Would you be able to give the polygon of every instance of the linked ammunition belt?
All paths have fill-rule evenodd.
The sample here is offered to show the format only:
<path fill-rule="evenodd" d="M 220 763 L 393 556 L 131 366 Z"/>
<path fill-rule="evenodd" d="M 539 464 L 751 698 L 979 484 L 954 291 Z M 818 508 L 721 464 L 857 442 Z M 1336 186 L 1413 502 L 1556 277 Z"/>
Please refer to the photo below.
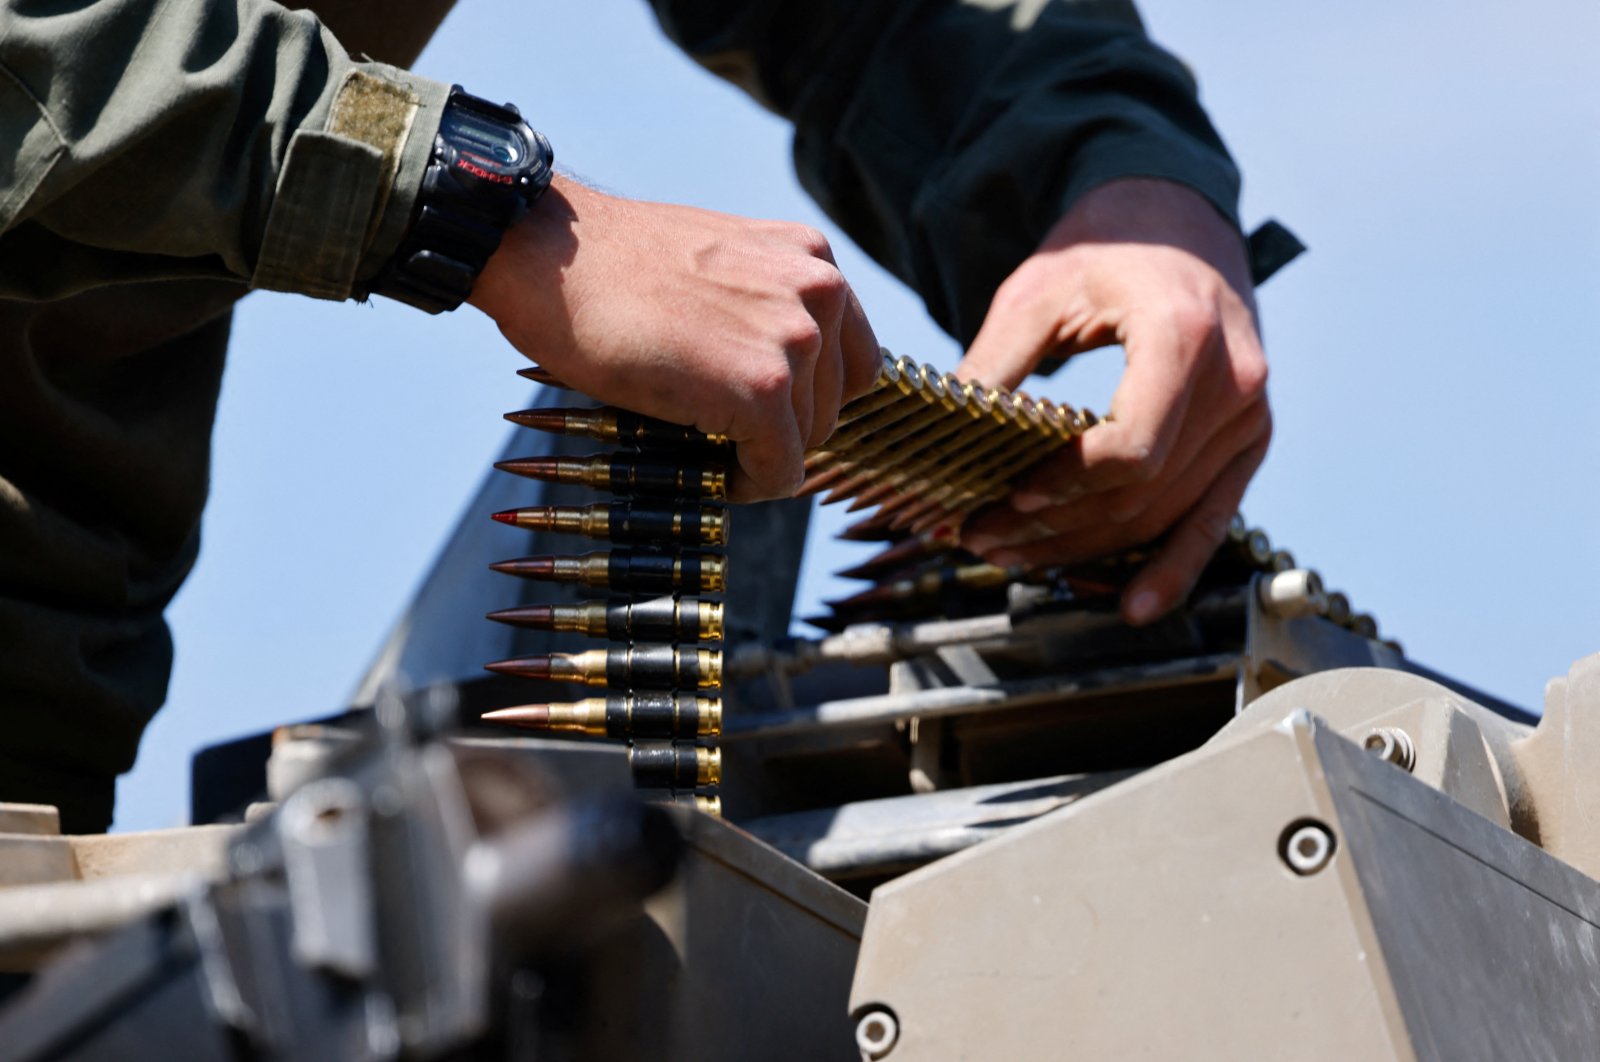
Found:
<path fill-rule="evenodd" d="M 720 733 L 722 652 L 696 644 L 721 639 L 723 603 L 716 596 L 725 589 L 728 516 L 723 505 L 730 456 L 728 440 L 622 410 L 605 408 L 513 412 L 507 419 L 540 431 L 588 437 L 623 448 L 581 459 L 535 457 L 498 464 L 505 471 L 550 482 L 581 484 L 616 495 L 616 501 L 579 508 L 533 508 L 497 513 L 494 518 L 524 528 L 578 534 L 615 543 L 619 548 L 582 556 L 522 558 L 493 564 L 497 571 L 532 579 L 571 582 L 622 594 L 602 603 L 526 607 L 493 613 L 498 621 L 612 640 L 618 647 L 503 661 L 487 665 L 495 672 L 608 686 L 605 698 L 500 710 L 484 718 L 536 728 L 629 739 L 636 780 L 714 810 L 720 802 L 707 791 L 720 780 L 720 754 L 712 741 Z M 1086 564 L 1028 569 L 997 567 L 959 549 L 957 531 L 965 516 L 1004 497 L 1016 480 L 1099 422 L 1094 415 L 1017 391 L 988 389 L 886 352 L 874 388 L 844 406 L 834 435 L 807 455 L 804 493 L 828 492 L 823 504 L 852 500 L 852 510 L 877 510 L 840 534 L 846 540 L 888 542 L 883 552 L 839 575 L 872 581 L 868 590 L 828 604 L 831 612 L 806 621 L 833 632 L 854 623 L 915 620 L 935 615 L 971 615 L 1004 607 L 1008 588 L 1022 584 L 1079 600 L 1115 595 L 1159 547 L 1159 542 Z M 1294 557 L 1236 514 L 1224 543 L 1201 578 L 1202 585 L 1300 570 Z M 1306 569 L 1296 591 L 1327 619 L 1367 638 L 1378 639 L 1376 620 L 1352 609 L 1345 594 L 1324 592 L 1319 574 Z M 519 374 L 551 387 L 566 387 L 542 368 Z"/>
<path fill-rule="evenodd" d="M 833 437 L 807 455 L 805 493 L 827 492 L 823 505 L 852 500 L 851 511 L 877 510 L 840 534 L 846 540 L 889 542 L 885 551 L 839 575 L 873 582 L 866 591 L 828 603 L 831 614 L 807 619 L 807 623 L 835 632 L 852 623 L 913 620 L 936 615 L 973 614 L 1004 607 L 1006 588 L 1021 582 L 1083 600 L 1116 594 L 1151 556 L 1157 543 L 1087 564 L 1031 569 L 992 566 L 958 548 L 957 529 L 968 514 L 1007 495 L 1013 482 L 1099 422 L 1096 415 L 1019 392 L 985 388 L 905 359 L 885 355 L 874 389 L 845 406 Z M 1274 547 L 1267 533 L 1234 515 L 1225 544 L 1217 553 L 1200 582 L 1239 581 L 1255 573 L 1270 574 L 1298 569 L 1292 553 Z M 1320 575 L 1308 570 L 1304 592 L 1324 617 L 1365 637 L 1378 638 L 1376 620 L 1352 609 L 1344 593 L 1323 591 Z"/>
<path fill-rule="evenodd" d="M 531 507 L 494 513 L 494 519 L 524 529 L 572 534 L 609 542 L 614 548 L 578 556 L 534 556 L 495 562 L 492 569 L 529 580 L 571 583 L 609 593 L 608 598 L 572 605 L 534 605 L 492 612 L 490 618 L 503 623 L 606 640 L 610 647 L 497 661 L 486 666 L 500 674 L 605 687 L 605 695 L 566 703 L 531 704 L 487 713 L 485 719 L 541 730 L 626 740 L 636 785 L 718 815 L 721 756 L 716 740 L 721 731 L 722 639 L 728 520 L 724 504 L 729 453 L 727 440 L 621 410 L 603 409 L 538 409 L 506 414 L 513 423 L 548 433 L 587 437 L 622 448 L 583 459 L 535 457 L 498 463 L 498 469 L 542 481 L 582 485 L 614 495 L 610 502 L 577 507 Z M 557 386 L 542 370 L 524 370 L 523 375 Z"/>

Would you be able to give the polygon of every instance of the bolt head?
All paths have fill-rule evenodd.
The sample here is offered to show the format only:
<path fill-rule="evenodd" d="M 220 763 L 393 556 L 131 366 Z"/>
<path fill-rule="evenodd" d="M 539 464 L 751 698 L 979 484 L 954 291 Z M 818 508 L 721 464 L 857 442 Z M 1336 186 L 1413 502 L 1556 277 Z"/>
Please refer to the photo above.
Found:
<path fill-rule="evenodd" d="M 1323 824 L 1314 820 L 1298 820 L 1286 829 L 1280 841 L 1280 856 L 1293 872 L 1300 876 L 1309 876 L 1318 873 L 1330 863 L 1336 848 L 1336 840 L 1332 832 Z"/>
<path fill-rule="evenodd" d="M 856 1042 L 864 1057 L 869 1060 L 877 1060 L 886 1057 L 898 1041 L 898 1023 L 893 1013 L 884 1007 L 874 1006 L 865 1012 L 858 1022 L 856 1028 Z"/>

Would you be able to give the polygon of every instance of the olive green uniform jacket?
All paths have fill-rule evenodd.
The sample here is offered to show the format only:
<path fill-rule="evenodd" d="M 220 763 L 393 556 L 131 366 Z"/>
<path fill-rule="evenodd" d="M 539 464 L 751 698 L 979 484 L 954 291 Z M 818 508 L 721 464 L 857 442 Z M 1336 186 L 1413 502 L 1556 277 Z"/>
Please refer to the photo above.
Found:
<path fill-rule="evenodd" d="M 110 822 L 115 776 L 132 765 L 141 732 L 164 698 L 173 650 L 162 612 L 196 559 L 208 477 L 210 431 L 234 301 L 256 287 L 335 299 L 360 298 L 405 231 L 448 87 L 354 55 L 410 63 L 452 0 L 328 0 L 315 5 L 323 19 L 264 0 L 0 0 L 0 799 L 58 803 L 68 831 L 103 830 Z M 1231 218 L 1238 178 L 1180 63 L 1147 41 L 1130 4 L 1116 0 L 656 0 L 655 11 L 668 34 L 698 60 L 795 122 L 795 160 L 806 187 L 865 249 L 922 293 L 935 318 L 963 341 L 974 335 L 995 287 L 1086 188 L 1122 175 L 1162 176 L 1194 187 Z"/>

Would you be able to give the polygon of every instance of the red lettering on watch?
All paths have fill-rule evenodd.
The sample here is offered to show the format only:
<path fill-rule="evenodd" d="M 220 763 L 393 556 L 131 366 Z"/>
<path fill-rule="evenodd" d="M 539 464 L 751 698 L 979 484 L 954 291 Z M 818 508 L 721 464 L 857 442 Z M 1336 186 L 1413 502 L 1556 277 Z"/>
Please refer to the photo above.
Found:
<path fill-rule="evenodd" d="M 467 158 L 458 156 L 454 162 L 455 166 L 476 177 L 496 183 L 507 184 L 514 184 L 514 178 L 509 175 L 496 173 L 474 163 Z"/>

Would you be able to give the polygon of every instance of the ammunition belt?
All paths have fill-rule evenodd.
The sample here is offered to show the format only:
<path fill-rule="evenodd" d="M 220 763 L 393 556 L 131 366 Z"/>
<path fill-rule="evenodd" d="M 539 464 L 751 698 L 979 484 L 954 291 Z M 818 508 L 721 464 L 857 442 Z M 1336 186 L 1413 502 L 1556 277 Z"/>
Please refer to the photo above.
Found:
<path fill-rule="evenodd" d="M 960 549 L 956 532 L 966 515 L 1005 496 L 1017 480 L 1100 421 L 1094 414 L 1015 391 L 990 389 L 886 353 L 873 389 L 844 406 L 834 436 L 807 455 L 803 494 L 827 491 L 823 505 L 852 500 L 851 512 L 876 507 L 876 511 L 840 534 L 845 540 L 889 542 L 882 553 L 839 574 L 874 582 L 866 591 L 827 604 L 830 614 L 806 619 L 823 630 L 838 631 L 851 623 L 919 619 L 960 609 L 971 615 L 1002 602 L 1006 587 L 1019 583 L 1042 586 L 1082 600 L 1116 594 L 1153 554 L 1156 543 L 1088 564 L 1032 569 L 995 567 Z M 1200 579 L 1201 585 L 1293 570 L 1299 565 L 1289 550 L 1275 549 L 1267 533 L 1234 515 L 1225 541 Z M 1354 611 L 1344 593 L 1322 591 L 1320 575 L 1310 572 L 1308 591 L 1316 611 L 1336 624 L 1376 641 L 1378 623 L 1369 615 Z"/>
<path fill-rule="evenodd" d="M 727 440 L 615 408 L 532 410 L 506 415 L 526 427 L 620 445 L 622 449 L 585 458 L 530 458 L 499 463 L 498 469 L 546 481 L 582 484 L 618 495 L 613 503 L 574 508 L 530 508 L 494 514 L 496 519 L 525 528 L 569 532 L 626 545 L 586 556 L 525 558 L 492 565 L 507 574 L 607 588 L 626 596 L 574 606 L 530 606 L 491 614 L 498 621 L 627 642 L 627 648 L 501 661 L 487 666 L 504 673 L 609 686 L 608 696 L 565 705 L 536 705 L 490 713 L 485 718 L 528 726 L 630 739 L 636 780 L 716 810 L 721 757 L 709 741 L 720 732 L 721 651 L 684 646 L 721 639 L 723 603 L 683 593 L 719 594 L 724 589 L 728 519 L 722 506 L 731 456 Z M 1160 546 L 1154 543 L 1086 564 L 1028 569 L 995 567 L 958 548 L 958 528 L 969 513 L 1005 497 L 1017 479 L 1099 423 L 1095 414 L 1006 389 L 987 388 L 886 353 L 872 389 L 843 406 L 834 435 L 806 455 L 803 495 L 828 491 L 823 504 L 852 500 L 852 510 L 877 510 L 840 534 L 841 539 L 890 543 L 878 556 L 838 574 L 874 582 L 866 591 L 828 603 L 830 614 L 806 618 L 812 625 L 836 632 L 853 623 L 909 620 L 992 609 L 1018 583 L 1076 599 L 1092 600 L 1116 594 Z M 1294 557 L 1235 514 L 1224 542 L 1201 577 L 1201 585 L 1300 570 Z M 1305 571 L 1298 592 L 1325 618 L 1370 640 L 1379 638 L 1375 619 L 1352 609 L 1345 594 L 1324 592 L 1317 572 Z M 566 386 L 537 366 L 518 374 L 549 387 Z"/>
<path fill-rule="evenodd" d="M 722 637 L 729 520 L 723 504 L 730 454 L 727 440 L 621 409 L 531 409 L 505 415 L 512 423 L 548 433 L 586 437 L 621 448 L 586 458 L 535 457 L 498 463 L 497 469 L 541 481 L 576 484 L 612 494 L 611 501 L 582 506 L 540 506 L 494 513 L 495 520 L 525 529 L 578 535 L 611 543 L 614 548 L 575 556 L 537 556 L 495 562 L 493 570 L 534 581 L 571 583 L 607 592 L 607 598 L 575 604 L 531 605 L 491 612 L 490 619 L 520 627 L 569 633 L 609 641 L 609 648 L 501 660 L 486 665 L 490 671 L 514 676 L 606 687 L 604 695 L 565 703 L 531 704 L 487 713 L 483 718 L 537 730 L 625 740 L 636 785 L 713 814 L 720 814 L 721 753 L 716 741 L 721 732 Z M 562 386 L 540 368 L 520 374 L 551 386 Z"/>

